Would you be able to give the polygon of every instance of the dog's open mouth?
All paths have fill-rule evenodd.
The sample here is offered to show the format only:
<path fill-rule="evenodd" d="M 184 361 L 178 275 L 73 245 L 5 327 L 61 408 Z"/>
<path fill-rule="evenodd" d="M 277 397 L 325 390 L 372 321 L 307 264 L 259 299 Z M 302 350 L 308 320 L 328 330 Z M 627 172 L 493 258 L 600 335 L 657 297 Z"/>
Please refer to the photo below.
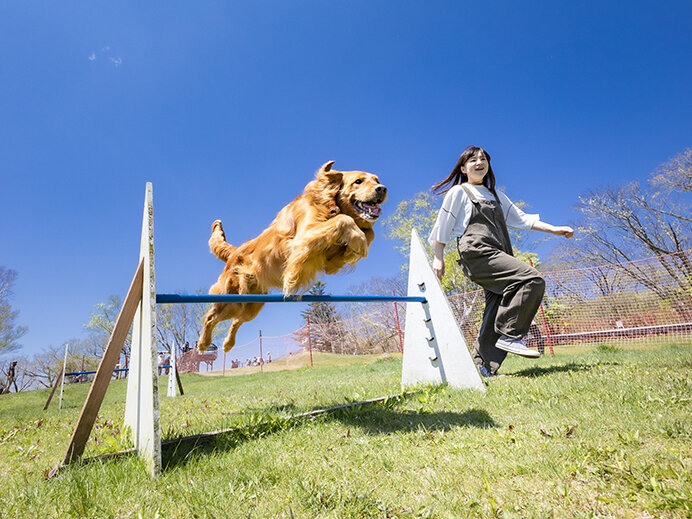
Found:
<path fill-rule="evenodd" d="M 367 203 L 355 200 L 352 204 L 359 216 L 364 219 L 369 220 L 375 220 L 379 217 L 381 213 L 381 209 L 379 205 L 375 204 Z"/>

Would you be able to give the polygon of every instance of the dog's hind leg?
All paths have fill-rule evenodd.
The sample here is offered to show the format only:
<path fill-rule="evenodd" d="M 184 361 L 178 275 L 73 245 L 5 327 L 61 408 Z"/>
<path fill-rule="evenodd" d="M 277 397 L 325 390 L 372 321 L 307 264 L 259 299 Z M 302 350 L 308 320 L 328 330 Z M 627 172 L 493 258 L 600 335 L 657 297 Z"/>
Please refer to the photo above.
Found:
<path fill-rule="evenodd" d="M 213 332 L 218 323 L 235 317 L 239 310 L 237 304 L 221 303 L 214 303 L 204 318 L 203 328 L 198 341 L 197 346 L 199 351 L 202 352 L 207 350 L 212 341 L 213 336 Z"/>
<path fill-rule="evenodd" d="M 264 305 L 264 303 L 247 303 L 243 305 L 243 311 L 240 316 L 235 317 L 229 329 L 227 336 L 224 341 L 223 345 L 224 351 L 226 353 L 232 349 L 235 344 L 236 338 L 236 334 L 240 326 L 245 322 L 253 320 L 258 314 Z"/>

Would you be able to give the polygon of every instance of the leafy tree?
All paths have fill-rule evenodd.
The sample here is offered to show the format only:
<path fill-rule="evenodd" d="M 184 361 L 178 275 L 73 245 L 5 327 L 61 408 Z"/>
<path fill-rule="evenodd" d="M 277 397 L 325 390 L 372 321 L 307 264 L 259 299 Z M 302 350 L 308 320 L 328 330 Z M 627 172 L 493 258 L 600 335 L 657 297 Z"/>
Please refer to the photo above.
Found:
<path fill-rule="evenodd" d="M 19 315 L 19 311 L 13 309 L 9 300 L 12 294 L 12 286 L 17 277 L 16 271 L 4 267 L 0 267 L 0 354 L 15 350 L 21 347 L 18 342 L 20 338 L 26 334 L 28 328 L 16 325 L 15 321 Z"/>
<path fill-rule="evenodd" d="M 84 327 L 92 333 L 92 340 L 96 343 L 100 344 L 101 352 L 105 350 L 106 346 L 115 326 L 116 321 L 123 303 L 119 296 L 115 295 L 111 295 L 106 303 L 97 303 L 87 322 Z M 129 356 L 131 345 L 131 330 L 127 336 L 124 342 L 121 353 L 125 356 Z"/>

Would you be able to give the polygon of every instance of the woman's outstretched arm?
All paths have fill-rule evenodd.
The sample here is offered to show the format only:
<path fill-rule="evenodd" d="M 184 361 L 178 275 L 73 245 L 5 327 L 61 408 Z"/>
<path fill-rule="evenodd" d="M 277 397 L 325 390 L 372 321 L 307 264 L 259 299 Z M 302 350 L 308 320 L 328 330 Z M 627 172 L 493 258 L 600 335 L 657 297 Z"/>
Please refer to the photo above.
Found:
<path fill-rule="evenodd" d="M 534 230 L 565 236 L 566 238 L 570 238 L 574 235 L 574 230 L 568 226 L 555 226 L 544 222 L 540 221 L 535 222 L 531 228 Z"/>

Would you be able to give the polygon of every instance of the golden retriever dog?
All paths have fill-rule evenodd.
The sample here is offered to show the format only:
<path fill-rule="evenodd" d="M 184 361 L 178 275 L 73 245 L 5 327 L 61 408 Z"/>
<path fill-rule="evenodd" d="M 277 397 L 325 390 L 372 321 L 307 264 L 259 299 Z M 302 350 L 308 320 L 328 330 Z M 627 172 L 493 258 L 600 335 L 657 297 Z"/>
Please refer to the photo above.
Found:
<path fill-rule="evenodd" d="M 320 273 L 333 274 L 367 256 L 369 247 L 374 238 L 373 226 L 381 213 L 380 205 L 386 200 L 387 190 L 373 174 L 360 171 L 339 171 L 331 169 L 334 162 L 330 160 L 320 168 L 314 180 L 307 184 L 303 193 L 280 211 L 272 223 L 257 237 L 235 247 L 227 243 L 221 221 L 217 219 L 213 224 L 209 245 L 212 252 L 226 264 L 216 283 L 210 288 L 210 294 L 267 294 L 271 288 L 281 288 L 284 295 L 292 295 L 309 289 Z M 214 303 L 206 315 L 197 348 L 203 352 L 209 347 L 215 326 L 221 321 L 234 319 L 223 344 L 224 351 L 228 352 L 234 345 L 237 331 L 242 324 L 255 318 L 265 303 Z"/>

